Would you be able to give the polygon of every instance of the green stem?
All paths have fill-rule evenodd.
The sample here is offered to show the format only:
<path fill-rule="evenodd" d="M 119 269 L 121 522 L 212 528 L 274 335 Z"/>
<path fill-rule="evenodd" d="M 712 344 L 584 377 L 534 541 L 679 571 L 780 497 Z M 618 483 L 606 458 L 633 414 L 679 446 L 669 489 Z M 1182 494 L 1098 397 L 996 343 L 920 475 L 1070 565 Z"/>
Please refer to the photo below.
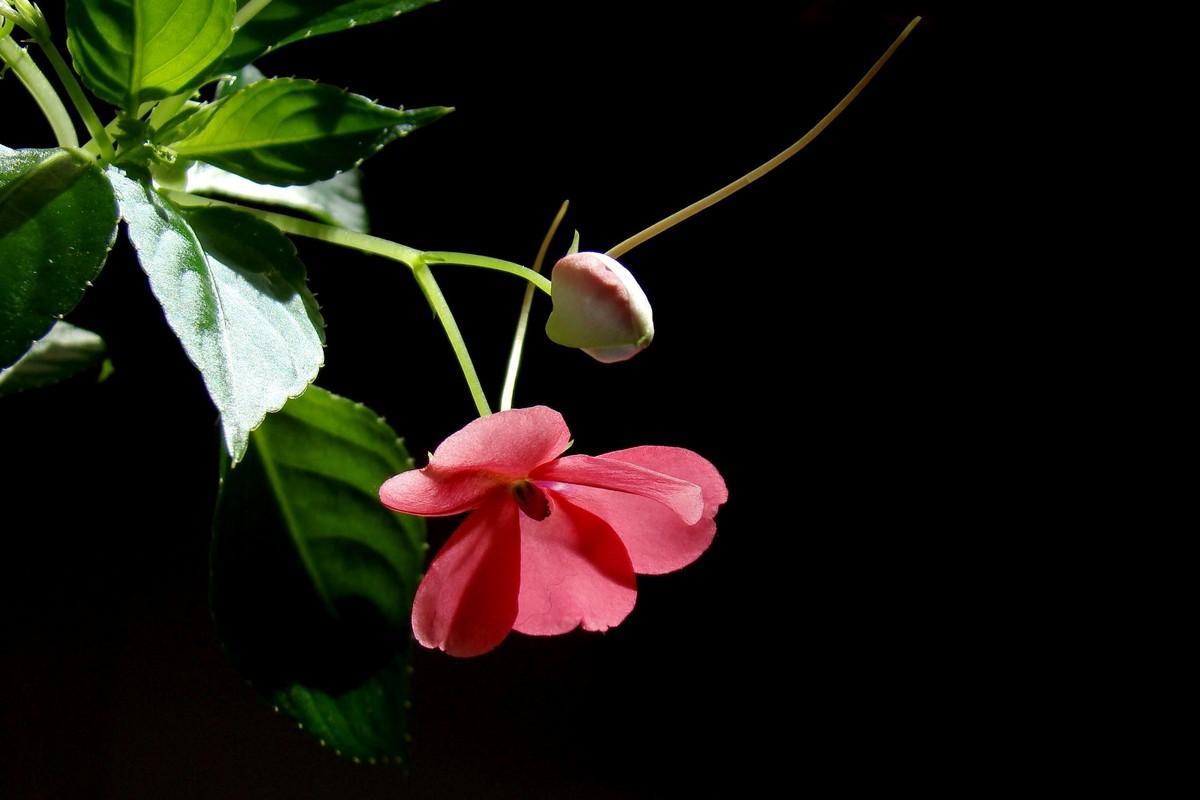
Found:
<path fill-rule="evenodd" d="M 829 112 L 807 133 L 788 148 L 769 161 L 717 191 L 656 223 L 613 247 L 606 254 L 615 259 L 652 238 L 726 198 L 770 172 L 805 148 L 838 117 L 865 88 L 882 68 L 921 20 L 919 16 L 914 18 L 864 76 L 833 109 Z"/>
<path fill-rule="evenodd" d="M 424 260 L 430 265 L 443 264 L 468 266 L 489 269 L 505 272 L 522 278 L 547 295 L 551 295 L 551 282 L 536 271 L 515 263 L 489 257 L 472 254 L 442 251 L 428 251 L 424 253 Z"/>
<path fill-rule="evenodd" d="M 41 110 L 53 130 L 58 146 L 75 148 L 79 146 L 77 135 L 69 113 L 58 94 L 25 49 L 19 46 L 9 38 L 8 31 L 0 32 L 0 58 L 12 71 L 29 92 Z"/>
<path fill-rule="evenodd" d="M 124 111 L 115 116 L 105 127 L 106 134 L 111 137 L 117 134 L 121 131 L 121 124 L 122 120 L 128 118 Z M 83 149 L 95 155 L 100 153 L 98 142 L 93 138 L 82 146 Z M 140 119 L 148 109 L 154 105 L 154 103 L 148 103 L 143 105 L 139 110 L 136 118 Z"/>
<path fill-rule="evenodd" d="M 235 32 L 245 25 L 270 4 L 271 0 L 252 0 L 236 12 L 233 22 L 232 28 Z"/>
<path fill-rule="evenodd" d="M 192 206 L 218 206 L 234 208 L 270 222 L 284 232 L 315 239 L 380 256 L 403 263 L 411 268 L 423 254 L 420 250 L 392 241 L 338 227 L 310 221 L 291 216 L 173 190 L 166 189 L 161 192 L 179 205 Z"/>
<path fill-rule="evenodd" d="M 99 146 L 101 155 L 105 161 L 111 161 L 115 156 L 113 145 L 104 126 L 84 93 L 82 88 L 56 46 L 48 36 L 38 35 L 35 40 L 45 53 L 56 73 L 66 90 L 70 99 L 83 120 L 88 131 Z"/>
<path fill-rule="evenodd" d="M 475 370 L 463 338 L 449 307 L 431 271 L 422 259 L 418 258 L 416 263 L 412 265 L 413 273 L 428 303 L 441 322 L 459 363 L 480 416 L 487 416 L 492 413 L 478 376 Z"/>
<path fill-rule="evenodd" d="M 468 350 L 452 313 L 432 273 L 425 262 L 423 252 L 395 242 L 370 235 L 273 212 L 261 210 L 172 190 L 162 191 L 177 204 L 191 206 L 221 206 L 235 208 L 269 222 L 285 233 L 311 238 L 395 260 L 409 266 L 428 303 L 441 323 L 458 361 L 480 416 L 490 415 L 491 411 Z"/>
<path fill-rule="evenodd" d="M 517 378 L 523 351 L 523 346 L 533 299 L 534 286 L 531 282 L 525 291 L 511 348 L 501 395 L 500 411 L 510 410 L 512 406 Z M 534 262 L 533 269 L 534 273 L 540 273 L 549 246 L 569 207 L 569 200 L 565 200 L 553 220 L 542 242 Z"/>

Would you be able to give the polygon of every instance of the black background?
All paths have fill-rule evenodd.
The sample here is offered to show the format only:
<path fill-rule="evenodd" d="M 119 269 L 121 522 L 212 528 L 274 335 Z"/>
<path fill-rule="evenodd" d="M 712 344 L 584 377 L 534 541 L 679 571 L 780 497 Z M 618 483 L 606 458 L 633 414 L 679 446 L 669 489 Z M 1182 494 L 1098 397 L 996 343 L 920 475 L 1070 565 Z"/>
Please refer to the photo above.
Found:
<path fill-rule="evenodd" d="M 732 491 L 712 549 L 677 574 L 640 579 L 636 611 L 608 634 L 510 639 L 494 654 L 462 661 L 422 650 L 415 660 L 412 768 L 357 766 L 337 759 L 264 705 L 224 660 L 207 615 L 208 528 L 216 489 L 216 416 L 123 242 L 72 319 L 108 339 L 117 373 L 100 387 L 81 382 L 0 402 L 4 465 L 3 649 L 0 655 L 0 796 L 17 798 L 648 797 L 715 794 L 724 785 L 746 797 L 781 790 L 951 786 L 987 745 L 987 709 L 996 691 L 968 589 L 987 561 L 957 510 L 972 467 L 962 454 L 985 421 L 969 410 L 986 387 L 967 377 L 976 351 L 964 329 L 985 291 L 968 271 L 976 197 L 966 189 L 976 159 L 961 111 L 972 36 L 936 2 L 742 2 L 721 7 L 688 2 L 445 2 L 390 22 L 292 46 L 258 63 L 269 74 L 318 78 L 397 106 L 455 105 L 454 115 L 388 148 L 365 165 L 373 231 L 416 247 L 477 252 L 528 263 L 558 204 L 567 197 L 584 249 L 601 250 L 741 174 L 790 144 L 842 96 L 915 13 L 927 18 L 871 87 L 811 148 L 763 181 L 623 258 L 654 302 L 658 338 L 634 361 L 605 368 L 540 336 L 547 304 L 537 305 L 516 404 L 548 404 L 564 412 L 581 453 L 654 443 L 691 447 L 719 465 Z M 327 364 L 318 382 L 380 411 L 419 455 L 470 419 L 474 411 L 447 344 L 410 278 L 399 265 L 307 241 L 298 243 L 328 322 Z M 498 392 L 522 286 L 511 277 L 449 266 L 438 274 L 493 398 Z M 1 141 L 12 147 L 50 145 L 49 132 L 15 81 L 4 81 Z M 451 528 L 433 526 L 435 548 Z"/>

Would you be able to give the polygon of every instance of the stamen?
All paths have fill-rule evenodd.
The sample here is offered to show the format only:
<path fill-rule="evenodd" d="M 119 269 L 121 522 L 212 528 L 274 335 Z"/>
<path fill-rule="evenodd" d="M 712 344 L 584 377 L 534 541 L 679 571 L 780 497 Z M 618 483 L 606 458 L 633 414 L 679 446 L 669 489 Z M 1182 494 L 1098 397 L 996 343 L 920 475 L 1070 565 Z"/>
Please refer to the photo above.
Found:
<path fill-rule="evenodd" d="M 537 521 L 541 521 L 547 518 L 551 512 L 551 507 L 548 498 L 541 488 L 529 480 L 522 480 L 513 485 L 512 490 L 520 508 L 530 518 Z"/>

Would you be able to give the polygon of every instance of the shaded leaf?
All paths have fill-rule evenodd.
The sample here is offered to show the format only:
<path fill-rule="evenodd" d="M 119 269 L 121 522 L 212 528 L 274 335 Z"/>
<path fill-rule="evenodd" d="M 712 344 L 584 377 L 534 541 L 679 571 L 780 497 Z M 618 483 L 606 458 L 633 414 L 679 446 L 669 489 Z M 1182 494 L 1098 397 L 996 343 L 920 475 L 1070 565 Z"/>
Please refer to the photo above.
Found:
<path fill-rule="evenodd" d="M 305 285 L 305 270 L 290 241 L 271 225 L 243 212 L 227 208 L 178 209 L 143 183 L 135 182 L 111 166 L 109 172 L 130 237 L 168 323 L 201 374 L 211 398 L 220 412 L 226 445 L 236 463 L 245 451 L 250 433 L 266 415 L 306 389 L 323 363 L 323 324 L 315 300 Z"/>
<path fill-rule="evenodd" d="M 11 365 L 51 328 L 56 320 L 76 307 L 90 282 L 98 275 L 116 238 L 117 210 L 112 190 L 100 169 L 82 151 L 58 149 L 8 151 L 0 153 L 0 369 Z"/>
<path fill-rule="evenodd" d="M 68 44 L 76 69 L 89 88 L 101 99 L 132 112 L 143 102 L 162 99 L 199 85 L 215 60 L 220 57 L 231 41 L 235 0 L 71 0 L 67 10 Z"/>
<path fill-rule="evenodd" d="M 55 324 L 47 334 L 35 343 L 29 351 L 10 367 L 0 371 L 0 395 L 8 394 L 54 384 L 105 362 L 106 346 L 100 335 L 61 321 Z"/>
<path fill-rule="evenodd" d="M 178 139 L 169 146 L 181 157 L 207 162 L 256 182 L 277 185 L 305 185 L 324 180 L 353 167 L 387 143 L 443 116 L 449 109 L 437 107 L 411 110 L 393 109 L 375 104 L 363 97 L 308 80 L 277 78 L 258 81 L 226 96 L 194 116 L 177 129 Z"/>
<path fill-rule="evenodd" d="M 435 0 L 330 0 L 275 0 L 235 33 L 232 43 L 217 66 L 215 72 L 232 72 L 269 51 L 290 43 L 314 36 L 323 35 L 385 20 L 430 4 Z"/>
<path fill-rule="evenodd" d="M 361 190 L 361 173 L 356 168 L 330 179 L 305 186 L 275 186 L 256 183 L 214 166 L 197 162 L 187 169 L 184 189 L 189 193 L 233 198 L 262 204 L 280 206 L 307 213 L 323 222 L 361 232 L 368 232 L 368 217 Z"/>
<path fill-rule="evenodd" d="M 404 753 L 409 660 L 411 603 L 426 554 L 424 520 L 391 513 L 378 502 L 378 487 L 389 477 L 412 467 L 411 459 L 391 428 L 367 408 L 313 386 L 270 417 L 254 432 L 244 462 L 224 475 L 213 530 L 211 598 L 213 617 L 232 662 L 270 701 L 301 723 L 305 730 L 342 754 L 361 759 L 397 758 Z"/>

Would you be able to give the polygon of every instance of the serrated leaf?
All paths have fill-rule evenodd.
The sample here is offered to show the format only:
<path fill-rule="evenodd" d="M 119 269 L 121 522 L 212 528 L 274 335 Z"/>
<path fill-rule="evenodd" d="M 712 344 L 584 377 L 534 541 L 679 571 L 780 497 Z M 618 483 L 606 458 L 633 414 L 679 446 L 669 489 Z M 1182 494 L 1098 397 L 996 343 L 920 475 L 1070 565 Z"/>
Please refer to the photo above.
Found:
<path fill-rule="evenodd" d="M 24 356 L 9 368 L 0 370 L 0 396 L 26 390 L 43 387 L 65 380 L 84 371 L 98 366 L 105 361 L 106 345 L 100 336 L 88 330 L 60 321 L 55 324 L 46 335 L 37 341 Z"/>
<path fill-rule="evenodd" d="M 367 408 L 313 386 L 254 430 L 244 462 L 224 475 L 214 525 L 211 596 L 214 621 L 231 660 L 268 700 L 298 721 L 305 730 L 341 754 L 363 760 L 400 757 L 405 750 L 411 603 L 426 554 L 424 520 L 388 512 L 378 500 L 378 488 L 386 478 L 412 467 L 412 461 L 392 430 Z"/>
<path fill-rule="evenodd" d="M 181 157 L 206 162 L 259 183 L 278 185 L 305 185 L 326 179 L 351 168 L 389 142 L 443 116 L 449 109 L 436 107 L 411 110 L 394 109 L 378 105 L 363 97 L 308 80 L 280 78 L 259 81 L 219 100 L 184 123 L 170 147 Z"/>
<path fill-rule="evenodd" d="M 330 179 L 305 186 L 275 186 L 256 183 L 211 165 L 197 162 L 187 169 L 185 191 L 195 194 L 225 197 L 288 208 L 306 213 L 326 223 L 361 232 L 368 232 L 368 217 L 361 190 L 361 172 L 355 168 Z"/>
<path fill-rule="evenodd" d="M 233 41 L 213 72 L 232 72 L 269 51 L 293 42 L 385 20 L 430 4 L 436 0 L 331 0 L 275 0 L 236 32 Z"/>
<path fill-rule="evenodd" d="M 142 102 L 162 99 L 200 85 L 211 66 L 231 43 L 235 0 L 71 0 L 67 10 L 68 44 L 76 68 L 86 85 L 101 99 L 133 113 Z"/>
<path fill-rule="evenodd" d="M 164 310 L 167 322 L 200 372 L 210 396 L 220 413 L 226 445 L 235 462 L 243 456 L 251 432 L 265 416 L 305 389 L 323 364 L 323 324 L 315 300 L 305 285 L 305 270 L 291 242 L 271 225 L 239 210 L 220 208 L 180 210 L 145 185 L 110 167 L 109 172 L 129 235 L 152 290 Z"/>
<path fill-rule="evenodd" d="M 112 189 L 101 170 L 81 150 L 43 149 L 0 152 L 0 369 L 12 364 L 52 327 L 56 320 L 73 309 L 102 268 L 116 237 L 117 211 Z"/>

